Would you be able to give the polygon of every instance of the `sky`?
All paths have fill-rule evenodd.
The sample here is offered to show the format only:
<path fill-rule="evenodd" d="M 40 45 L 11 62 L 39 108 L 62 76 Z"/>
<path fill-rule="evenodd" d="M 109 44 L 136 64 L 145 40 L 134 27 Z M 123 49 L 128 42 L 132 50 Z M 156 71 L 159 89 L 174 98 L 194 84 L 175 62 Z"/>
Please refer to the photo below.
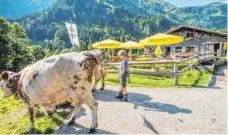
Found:
<path fill-rule="evenodd" d="M 228 1 L 226 0 L 162 0 L 169 3 L 175 6 L 179 7 L 194 6 L 198 6 L 205 5 L 210 3 L 219 2 L 225 3 Z"/>

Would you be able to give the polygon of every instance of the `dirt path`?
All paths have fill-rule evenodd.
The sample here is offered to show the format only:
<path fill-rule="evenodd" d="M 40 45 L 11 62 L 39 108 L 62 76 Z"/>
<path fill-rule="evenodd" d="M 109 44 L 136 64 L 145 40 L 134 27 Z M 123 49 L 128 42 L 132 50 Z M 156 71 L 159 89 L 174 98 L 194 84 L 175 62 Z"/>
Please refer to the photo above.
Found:
<path fill-rule="evenodd" d="M 227 105 L 226 75 L 227 71 L 226 67 L 222 67 L 217 73 L 218 75 L 213 88 L 192 88 L 188 89 L 184 88 L 179 89 L 175 88 L 164 89 L 160 88 L 153 89 L 139 88 L 129 88 L 129 103 L 123 103 L 113 97 L 118 93 L 118 87 L 107 86 L 105 91 L 97 91 L 94 95 L 99 103 L 98 120 L 99 124 L 96 134 L 108 133 L 129 134 L 151 134 L 155 133 L 160 134 L 165 134 L 170 133 L 177 134 L 190 133 L 194 134 L 203 133 L 205 134 L 214 133 L 218 134 L 227 133 L 226 125 Z M 83 133 L 87 133 L 91 122 L 91 115 L 87 107 L 83 106 L 80 115 L 75 124 L 71 126 L 61 125 L 59 129 L 55 133 L 60 133 L 64 134 L 68 133 L 72 134 Z"/>

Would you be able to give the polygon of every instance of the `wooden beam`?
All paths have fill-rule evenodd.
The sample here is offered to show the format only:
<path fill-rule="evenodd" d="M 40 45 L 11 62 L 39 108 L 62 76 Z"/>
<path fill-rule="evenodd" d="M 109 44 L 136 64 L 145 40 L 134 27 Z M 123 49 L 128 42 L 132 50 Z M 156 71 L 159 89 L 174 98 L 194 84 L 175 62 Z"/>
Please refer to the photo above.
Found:
<path fill-rule="evenodd" d="M 185 68 L 178 72 L 183 73 L 193 67 L 195 64 L 193 64 L 189 65 L 189 66 Z"/>
<path fill-rule="evenodd" d="M 174 68 L 173 72 L 175 73 L 174 78 L 174 85 L 178 85 L 178 74 L 177 76 L 178 70 L 178 64 L 176 63 L 174 64 Z"/>
<path fill-rule="evenodd" d="M 172 76 L 176 76 L 174 75 L 179 76 L 183 74 L 181 73 L 177 73 L 179 72 L 173 73 L 175 72 L 159 72 L 155 71 L 143 70 L 133 70 L 128 72 L 131 74 L 146 75 L 154 75 L 165 76 L 167 75 Z M 110 70 L 111 71 L 107 70 L 105 71 L 108 73 L 118 73 L 118 71 Z"/>
<path fill-rule="evenodd" d="M 153 61 L 139 62 L 129 62 L 129 65 L 143 65 L 158 64 L 169 64 L 178 63 L 181 61 L 179 60 L 162 60 L 160 61 Z M 121 65 L 121 63 L 108 63 L 108 65 Z"/>

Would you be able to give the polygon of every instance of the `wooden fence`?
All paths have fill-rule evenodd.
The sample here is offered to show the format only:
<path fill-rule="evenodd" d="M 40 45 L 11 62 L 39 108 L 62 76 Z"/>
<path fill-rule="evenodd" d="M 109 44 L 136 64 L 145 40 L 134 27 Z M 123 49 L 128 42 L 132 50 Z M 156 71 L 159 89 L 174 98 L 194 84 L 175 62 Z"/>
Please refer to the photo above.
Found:
<path fill-rule="evenodd" d="M 162 72 L 147 70 L 129 70 L 130 74 L 150 75 L 154 75 L 169 76 L 173 76 L 174 78 L 174 84 L 177 85 L 178 85 L 178 76 L 183 75 L 183 73 L 190 69 L 192 69 L 194 65 L 195 65 L 201 61 L 209 60 L 214 59 L 214 61 L 216 57 L 215 57 L 214 53 L 210 53 L 208 54 L 204 54 L 188 57 L 190 58 L 187 58 L 179 60 L 166 60 L 142 62 L 129 62 L 129 65 L 146 65 L 163 64 L 172 64 L 173 66 L 173 72 Z M 185 62 L 188 62 L 186 61 L 190 61 L 190 65 L 179 71 L 178 68 L 178 64 Z M 108 63 L 108 65 L 113 67 L 117 69 L 119 69 L 116 67 L 122 63 Z M 119 71 L 106 71 L 109 73 L 116 73 Z M 196 59 L 197 57 L 197 61 L 195 62 L 192 60 Z"/>

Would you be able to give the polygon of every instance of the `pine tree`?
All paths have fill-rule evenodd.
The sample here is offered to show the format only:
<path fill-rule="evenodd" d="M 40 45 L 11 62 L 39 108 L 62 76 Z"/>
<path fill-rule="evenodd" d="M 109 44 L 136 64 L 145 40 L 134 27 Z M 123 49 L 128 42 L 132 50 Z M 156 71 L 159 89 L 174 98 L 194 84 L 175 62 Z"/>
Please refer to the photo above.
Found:
<path fill-rule="evenodd" d="M 9 37 L 10 29 L 10 25 L 4 18 L 0 17 L 0 72 L 4 70 L 10 70 L 8 69 L 9 67 L 10 61 L 10 57 L 12 53 L 12 48 L 10 46 L 9 42 L 10 38 Z"/>
<path fill-rule="evenodd" d="M 10 34 L 11 42 L 11 46 L 13 50 L 13 54 L 12 56 L 13 60 L 12 61 L 13 71 L 19 71 L 31 62 L 33 61 L 27 61 L 31 59 L 25 59 L 25 55 L 26 57 L 29 50 L 27 50 L 28 40 L 28 38 L 26 34 L 24 28 L 23 30 L 22 26 L 17 23 L 13 23 L 12 26 L 12 30 Z"/>

